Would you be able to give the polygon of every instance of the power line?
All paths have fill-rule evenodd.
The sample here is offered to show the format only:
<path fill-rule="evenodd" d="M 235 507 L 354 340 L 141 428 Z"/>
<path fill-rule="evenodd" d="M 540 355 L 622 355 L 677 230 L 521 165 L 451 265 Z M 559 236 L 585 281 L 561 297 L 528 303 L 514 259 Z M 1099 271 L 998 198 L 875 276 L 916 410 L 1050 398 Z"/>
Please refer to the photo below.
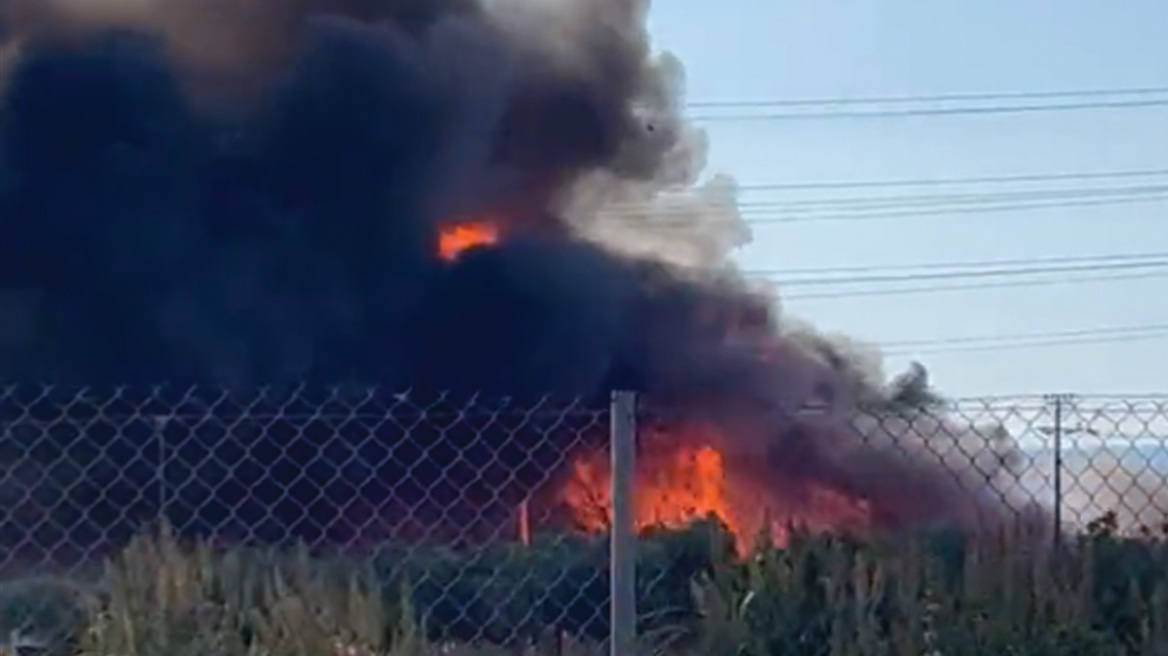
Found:
<path fill-rule="evenodd" d="M 1168 169 L 1140 169 L 1136 170 L 1024 174 L 1004 176 L 995 176 L 899 179 L 842 181 L 819 181 L 784 183 L 757 183 L 740 185 L 736 188 L 740 191 L 840 189 L 883 188 L 929 186 L 992 184 L 1008 184 L 1038 182 L 1073 181 L 1135 178 L 1168 176 Z"/>
<path fill-rule="evenodd" d="M 809 207 L 813 208 L 838 206 L 863 208 L 868 207 L 880 208 L 898 204 L 911 206 L 932 205 L 964 205 L 1011 201 L 1120 197 L 1168 193 L 1168 184 L 1072 189 L 1044 189 L 956 194 L 929 194 L 827 198 L 780 201 L 750 201 L 738 203 L 740 209 L 750 208 L 775 209 Z"/>
<path fill-rule="evenodd" d="M 1128 326 L 1053 332 L 957 338 L 950 339 L 892 342 L 884 344 L 883 352 L 887 355 L 921 354 L 947 352 L 1002 350 L 1022 348 L 1030 348 L 1154 339 L 1168 337 L 1168 324 L 1151 324 L 1138 326 Z"/>
<path fill-rule="evenodd" d="M 749 216 L 744 218 L 745 222 L 751 225 L 782 224 L 815 221 L 862 221 L 919 217 L 940 218 L 946 216 L 991 213 L 1108 206 L 1128 204 L 1153 203 L 1159 201 L 1168 201 L 1168 194 L 1149 194 L 1134 196 L 1083 200 L 1078 201 L 1037 202 L 958 207 L 950 209 L 939 208 L 931 209 L 927 208 L 870 212 L 858 212 L 827 214 L 814 214 L 787 216 Z M 670 228 L 668 225 L 656 225 L 652 227 Z"/>
<path fill-rule="evenodd" d="M 1146 108 L 1168 106 L 1168 98 L 1104 102 L 1059 103 L 970 107 L 922 108 L 895 110 L 805 112 L 715 114 L 690 116 L 691 120 L 702 122 L 733 121 L 783 121 L 914 117 L 1035 113 L 1040 112 L 1057 112 Z"/>
<path fill-rule="evenodd" d="M 747 269 L 744 273 L 760 275 L 778 275 L 809 274 L 818 275 L 838 273 L 866 273 L 874 271 L 930 270 L 964 268 L 995 268 L 1017 266 L 1127 262 L 1149 260 L 1163 262 L 1168 261 L 1168 251 L 1143 253 L 1130 253 L 1078 256 L 1064 256 L 986 260 L 971 260 L 952 262 L 929 262 L 913 264 L 872 266 L 825 267 L 793 269 Z"/>
<path fill-rule="evenodd" d="M 1083 283 L 1127 281 L 1149 279 L 1159 279 L 1168 277 L 1168 270 L 1162 270 L 1095 276 L 1083 276 L 1075 278 L 1051 278 L 1028 280 L 1016 280 L 981 283 L 964 283 L 960 284 L 907 287 L 793 294 L 783 294 L 781 298 L 785 301 L 798 301 L 905 295 L 998 289 L 1007 289 Z"/>
<path fill-rule="evenodd" d="M 1127 95 L 1153 95 L 1168 94 L 1168 87 L 1133 88 L 1072 90 L 1035 92 L 998 92 L 943 94 L 939 95 L 873 96 L 834 98 L 779 99 L 765 100 L 701 101 L 686 103 L 686 107 L 701 108 L 785 107 L 798 107 L 832 105 L 891 104 L 939 102 L 971 102 L 1013 100 L 1030 100 Z"/>
<path fill-rule="evenodd" d="M 892 204 L 916 205 L 929 204 L 958 204 L 981 203 L 1009 200 L 1047 200 L 1168 193 L 1168 183 L 1145 185 L 1091 187 L 1070 189 L 1058 188 L 948 193 L 879 195 L 808 198 L 790 200 L 761 200 L 741 201 L 735 204 L 739 208 L 792 208 L 832 206 L 859 207 L 871 206 L 880 207 Z M 672 211 L 668 208 L 648 208 L 642 203 L 617 203 L 607 204 L 604 209 L 611 211 L 625 210 L 633 216 Z"/>
<path fill-rule="evenodd" d="M 953 215 L 1101 206 L 1145 203 L 1168 200 L 1168 185 L 1089 190 L 1044 190 L 974 195 L 940 195 L 892 198 L 875 197 L 842 199 L 822 199 L 807 201 L 800 205 L 798 201 L 759 201 L 728 205 L 725 210 L 739 210 L 745 223 L 753 225 L 822 221 L 856 221 L 927 216 L 931 218 Z M 687 229 L 689 225 L 648 221 L 651 217 L 688 216 L 692 211 L 682 207 L 650 207 L 609 205 L 601 210 L 609 220 L 638 221 L 642 227 L 662 230 Z M 905 207 L 894 207 L 898 202 Z"/>
<path fill-rule="evenodd" d="M 1070 338 L 1124 334 L 1133 332 L 1154 331 L 1168 331 L 1168 323 L 1081 329 L 1000 335 L 948 338 L 933 340 L 911 340 L 888 342 L 883 342 L 884 346 L 892 348 L 938 345 L 952 345 L 978 343 L 987 341 L 1008 340 Z"/>
<path fill-rule="evenodd" d="M 861 275 L 846 277 L 799 278 L 787 280 L 775 280 L 781 286 L 823 285 L 844 284 L 912 282 L 934 280 L 967 279 L 989 277 L 1007 277 L 1023 275 L 1041 275 L 1168 267 L 1168 259 L 1160 260 L 1103 263 L 1080 266 L 1044 266 L 992 269 L 982 269 L 970 271 L 954 271 L 934 272 L 900 275 Z"/>
<path fill-rule="evenodd" d="M 1015 343 L 992 344 L 907 350 L 882 350 L 883 354 L 888 356 L 909 355 L 930 355 L 947 353 L 1001 351 L 1024 349 L 1045 348 L 1063 346 L 1076 346 L 1090 344 L 1122 343 L 1163 339 L 1168 337 L 1168 330 L 1143 333 L 1135 333 L 1123 336 L 1109 336 L 1054 340 L 1049 340 Z"/>

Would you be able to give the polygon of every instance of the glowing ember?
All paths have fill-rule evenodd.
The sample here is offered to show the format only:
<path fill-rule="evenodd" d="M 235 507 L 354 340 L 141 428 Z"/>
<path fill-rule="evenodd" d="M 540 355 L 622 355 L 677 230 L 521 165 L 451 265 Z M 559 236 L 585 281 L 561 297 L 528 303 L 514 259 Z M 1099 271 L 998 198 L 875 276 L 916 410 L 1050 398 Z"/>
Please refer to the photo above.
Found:
<path fill-rule="evenodd" d="M 868 504 L 829 489 L 804 483 L 776 481 L 757 482 L 748 476 L 736 477 L 720 451 L 706 443 L 692 440 L 704 432 L 688 427 L 673 435 L 658 435 L 643 441 L 638 456 L 633 505 L 636 529 L 640 531 L 650 527 L 681 528 L 695 521 L 713 516 L 722 522 L 742 546 L 748 545 L 766 528 L 776 544 L 785 544 L 788 526 L 795 525 L 811 530 L 862 530 L 869 520 Z M 570 477 L 560 491 L 560 500 L 570 511 L 576 524 L 583 530 L 597 532 L 606 530 L 610 523 L 611 504 L 607 453 L 587 452 L 573 460 Z"/>
<path fill-rule="evenodd" d="M 449 261 L 454 259 L 464 251 L 474 246 L 492 244 L 498 241 L 499 235 L 496 226 L 490 222 L 480 221 L 475 221 L 448 225 L 443 227 L 439 235 L 439 256 Z"/>

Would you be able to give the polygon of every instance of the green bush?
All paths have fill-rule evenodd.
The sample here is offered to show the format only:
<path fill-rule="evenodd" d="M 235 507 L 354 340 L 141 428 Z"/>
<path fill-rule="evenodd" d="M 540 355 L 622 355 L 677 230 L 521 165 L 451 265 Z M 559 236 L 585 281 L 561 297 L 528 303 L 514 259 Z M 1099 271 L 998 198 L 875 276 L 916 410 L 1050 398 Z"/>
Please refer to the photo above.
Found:
<path fill-rule="evenodd" d="M 944 534 L 862 542 L 832 537 L 797 536 L 785 549 L 761 548 L 745 563 L 723 568 L 697 587 L 703 612 L 702 628 L 696 632 L 700 653 L 779 654 L 786 656 L 843 656 L 943 654 L 947 656 L 995 656 L 1003 654 L 1034 656 L 1162 656 L 1168 648 L 1168 543 L 1161 539 L 1127 539 L 1096 532 L 1057 549 L 1013 538 L 965 540 Z"/>

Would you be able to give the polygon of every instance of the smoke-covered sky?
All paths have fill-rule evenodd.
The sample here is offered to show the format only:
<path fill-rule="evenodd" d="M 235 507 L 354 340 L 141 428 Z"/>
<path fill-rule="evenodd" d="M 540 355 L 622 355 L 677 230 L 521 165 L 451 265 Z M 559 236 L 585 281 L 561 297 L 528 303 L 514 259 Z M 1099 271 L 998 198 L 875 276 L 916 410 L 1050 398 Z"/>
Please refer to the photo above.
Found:
<path fill-rule="evenodd" d="M 852 388 L 795 340 L 773 340 L 776 322 L 770 297 L 748 291 L 732 274 L 714 276 L 747 236 L 736 216 L 732 181 L 694 189 L 707 144 L 678 113 L 684 90 L 681 64 L 651 51 L 640 1 L 447 3 L 443 4 L 318 2 L 179 0 L 77 2 L 37 0 L 7 5 L 1 135 L 5 333 L 0 353 L 7 377 L 84 383 L 205 382 L 245 384 L 299 380 L 357 380 L 404 386 L 510 392 L 592 393 L 617 384 L 669 394 L 741 397 L 746 389 L 800 401 L 831 387 Z M 487 217 L 504 224 L 504 243 L 448 263 L 436 257 L 436 234 L 449 222 Z M 774 350 L 776 366 L 759 367 L 762 349 Z"/>
<path fill-rule="evenodd" d="M 719 423 L 727 461 L 758 464 L 779 452 L 779 463 L 753 473 L 777 492 L 801 477 L 875 502 L 886 524 L 942 517 L 968 523 L 977 510 L 1005 511 L 1000 499 L 968 494 L 951 474 L 956 464 L 918 458 L 947 426 L 942 419 L 861 425 L 868 441 L 859 441 L 842 425 L 856 405 L 892 406 L 878 355 L 787 317 L 770 290 L 746 284 L 729 256 L 753 237 L 738 212 L 736 183 L 727 176 L 703 182 L 710 141 L 682 115 L 687 83 L 681 60 L 651 48 L 644 3 L 637 0 L 507 0 L 425 3 L 406 0 L 17 0 L 0 13 L 0 48 L 0 378 L 77 384 L 367 382 L 389 387 L 523 395 L 598 394 L 612 388 L 645 389 L 651 402 Z M 500 224 L 503 241 L 448 262 L 437 256 L 437 234 L 451 222 L 487 219 Z M 811 401 L 839 411 L 821 419 L 794 422 L 794 413 Z M 985 438 L 963 429 L 946 438 L 985 446 Z M 996 473 L 1005 439 L 986 453 Z M 918 400 L 925 377 L 918 372 L 909 387 Z M 986 481 L 986 471 L 969 469 L 969 479 Z"/>
<path fill-rule="evenodd" d="M 652 178 L 660 148 L 636 137 L 644 128 L 631 111 L 635 98 L 652 92 L 641 26 L 618 4 L 585 17 L 570 5 L 523 12 L 504 6 L 490 14 L 465 3 L 432 4 L 424 11 L 409 3 L 160 2 L 27 2 L 9 6 L 2 119 L 6 317 L 18 317 L 5 344 L 5 368 L 24 376 L 80 382 L 178 380 L 253 383 L 301 378 L 353 378 L 394 384 L 426 374 L 408 361 L 424 351 L 427 372 L 440 367 L 443 354 L 490 358 L 502 352 L 522 372 L 518 343 L 541 349 L 516 327 L 572 333 L 602 312 L 570 317 L 592 299 L 565 300 L 560 308 L 522 307 L 536 295 L 600 294 L 597 304 L 613 305 L 605 282 L 583 279 L 565 259 L 588 269 L 589 248 L 562 243 L 556 255 L 521 245 L 448 267 L 434 256 L 436 231 L 445 220 L 498 209 L 518 222 L 545 223 L 546 207 L 581 172 L 602 167 Z M 560 362 L 532 365 L 570 373 L 590 334 L 554 335 Z M 483 296 L 518 285 L 545 285 L 508 298 Z M 546 294 L 557 284 L 567 285 L 566 294 Z M 548 275 L 534 275 L 550 256 Z"/>

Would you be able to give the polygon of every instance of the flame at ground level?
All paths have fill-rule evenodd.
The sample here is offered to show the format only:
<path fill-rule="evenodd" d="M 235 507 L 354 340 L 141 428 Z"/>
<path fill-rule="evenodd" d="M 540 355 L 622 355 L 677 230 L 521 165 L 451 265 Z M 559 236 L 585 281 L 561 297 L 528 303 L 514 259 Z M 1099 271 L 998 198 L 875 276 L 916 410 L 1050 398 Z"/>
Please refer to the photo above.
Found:
<path fill-rule="evenodd" d="M 439 232 L 438 249 L 439 256 L 443 259 L 449 261 L 454 259 L 465 250 L 475 246 L 492 244 L 497 242 L 499 238 L 499 233 L 495 224 L 487 221 L 469 221 L 443 226 Z"/>
<path fill-rule="evenodd" d="M 653 464 L 651 476 L 645 467 L 639 467 L 635 483 L 634 512 L 637 529 L 653 526 L 678 526 L 713 513 L 735 530 L 725 488 L 725 477 L 721 453 L 708 446 L 691 447 L 682 445 Z M 610 523 L 609 466 L 604 453 L 586 453 L 573 462 L 572 475 L 562 493 L 562 499 L 572 510 L 577 523 L 588 531 L 604 531 Z"/>
<path fill-rule="evenodd" d="M 726 526 L 741 549 L 766 532 L 775 544 L 784 544 L 791 526 L 812 530 L 863 530 L 870 522 L 868 503 L 806 481 L 755 480 L 732 470 L 723 454 L 708 441 L 693 440 L 703 432 L 689 427 L 677 432 L 642 436 L 636 463 L 633 506 L 635 527 L 639 532 L 651 527 L 679 528 L 713 515 Z M 576 524 L 585 531 L 606 531 L 611 522 L 610 465 L 607 452 L 591 451 L 580 454 L 572 461 L 569 478 L 561 489 L 559 499 L 569 510 Z"/>

